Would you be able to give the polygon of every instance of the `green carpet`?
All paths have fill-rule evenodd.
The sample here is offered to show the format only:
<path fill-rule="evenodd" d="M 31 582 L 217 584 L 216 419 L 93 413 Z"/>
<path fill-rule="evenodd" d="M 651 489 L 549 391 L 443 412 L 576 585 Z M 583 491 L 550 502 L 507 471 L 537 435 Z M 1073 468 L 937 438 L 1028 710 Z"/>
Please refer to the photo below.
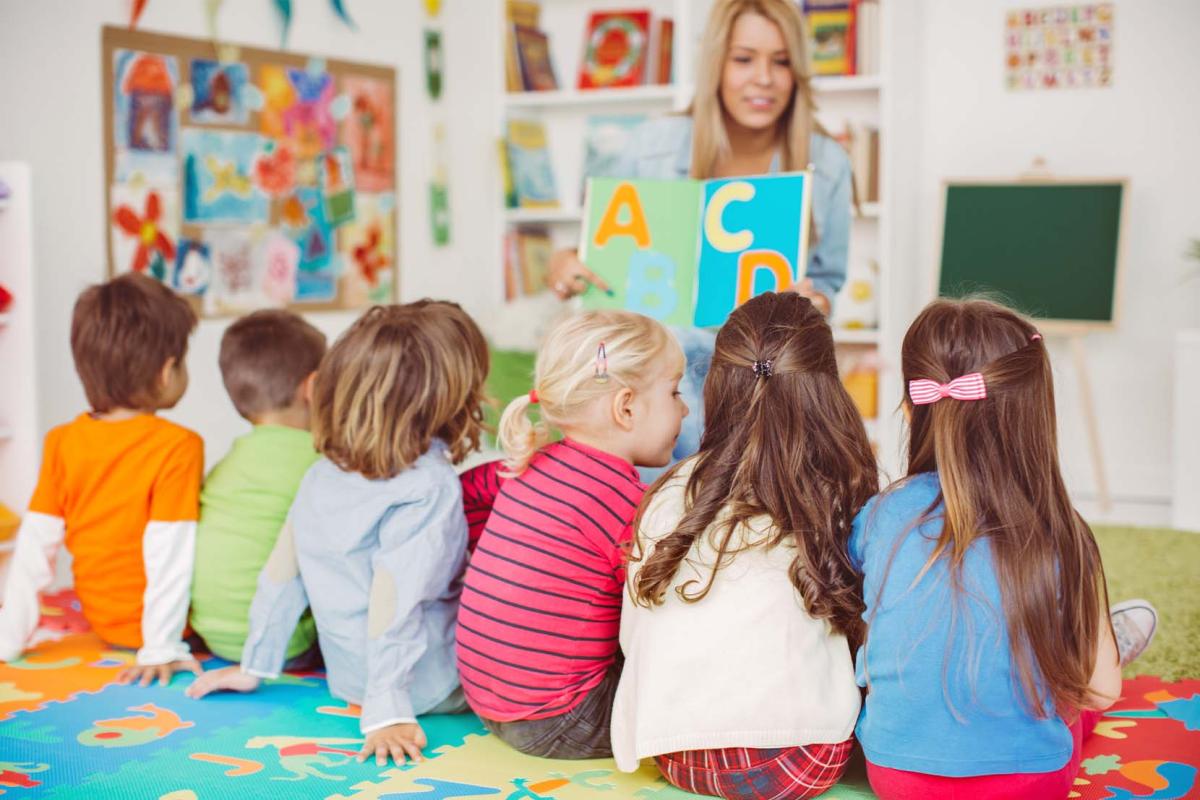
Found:
<path fill-rule="evenodd" d="M 1101 551 L 1107 577 L 1110 602 L 1115 603 L 1134 597 L 1144 598 L 1155 605 L 1159 613 L 1159 625 L 1155 640 L 1145 654 L 1124 670 L 1125 678 L 1143 674 L 1159 675 L 1165 682 L 1200 676 L 1200 534 L 1158 529 L 1098 526 L 1093 529 Z"/>

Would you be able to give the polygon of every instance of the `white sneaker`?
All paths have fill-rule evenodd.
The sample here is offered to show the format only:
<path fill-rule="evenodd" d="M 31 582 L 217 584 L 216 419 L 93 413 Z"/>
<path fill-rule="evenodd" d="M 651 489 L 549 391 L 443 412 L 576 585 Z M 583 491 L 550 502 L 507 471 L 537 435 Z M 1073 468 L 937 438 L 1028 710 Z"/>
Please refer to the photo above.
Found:
<path fill-rule="evenodd" d="M 1142 599 L 1132 599 L 1110 606 L 1110 616 L 1122 667 L 1131 663 L 1143 653 L 1151 642 L 1156 632 L 1158 617 L 1157 611 L 1149 601 Z"/>

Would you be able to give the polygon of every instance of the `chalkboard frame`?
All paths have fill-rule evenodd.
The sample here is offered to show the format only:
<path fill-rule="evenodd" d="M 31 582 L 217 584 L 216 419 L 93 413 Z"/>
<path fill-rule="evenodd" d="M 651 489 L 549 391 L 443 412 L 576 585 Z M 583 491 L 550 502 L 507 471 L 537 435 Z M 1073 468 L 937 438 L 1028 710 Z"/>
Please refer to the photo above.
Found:
<path fill-rule="evenodd" d="M 1046 333 L 1066 335 L 1077 335 L 1095 331 L 1113 331 L 1119 326 L 1123 307 L 1123 292 L 1128 230 L 1129 179 L 1125 177 L 1101 177 L 1073 178 L 1038 174 L 1015 178 L 948 178 L 943 180 L 940 193 L 940 212 L 938 216 L 937 261 L 932 277 L 931 297 L 940 297 L 942 261 L 949 190 L 955 187 L 1011 187 L 1104 185 L 1120 187 L 1121 199 L 1118 220 L 1116 259 L 1111 316 L 1109 320 L 1090 320 L 1037 318 L 1039 329 Z"/>

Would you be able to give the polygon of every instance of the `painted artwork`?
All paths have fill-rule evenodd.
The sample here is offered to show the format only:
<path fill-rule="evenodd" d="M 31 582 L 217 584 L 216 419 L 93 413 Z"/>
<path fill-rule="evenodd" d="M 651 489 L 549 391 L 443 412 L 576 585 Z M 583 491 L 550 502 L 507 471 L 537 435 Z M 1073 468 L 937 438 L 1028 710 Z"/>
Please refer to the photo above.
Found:
<path fill-rule="evenodd" d="M 802 278 L 807 262 L 807 223 L 810 213 L 810 178 L 806 172 L 761 177 L 711 180 L 632 180 L 597 178 L 588 180 L 582 259 L 614 289 L 611 295 L 590 288 L 582 297 L 586 308 L 624 308 L 641 313 L 673 326 L 719 327 L 736 307 L 762 292 L 784 290 Z"/>
<path fill-rule="evenodd" d="M 263 148 L 263 139 L 256 134 L 188 129 L 184 131 L 182 140 L 184 211 L 184 222 L 205 223 L 243 223 L 266 222 L 269 214 L 268 198 L 254 180 L 255 164 Z"/>
<path fill-rule="evenodd" d="M 170 282 L 175 268 L 179 235 L 178 192 L 174 186 L 142 184 L 119 184 L 111 189 L 110 204 L 113 209 L 111 224 L 112 259 L 118 273 L 134 271 L 150 275 L 161 281 Z"/>
<path fill-rule="evenodd" d="M 1114 7 L 1112 3 L 1102 3 L 1009 10 L 1006 14 L 1005 43 L 1005 71 L 1007 88 L 1012 91 L 1069 88 L 1101 88 L 1111 86 L 1113 81 L 1113 53 Z"/>
<path fill-rule="evenodd" d="M 359 190 L 369 192 L 387 191 L 393 188 L 395 168 L 394 117 L 391 86 L 385 82 L 371 78 L 352 76 L 342 79 L 342 89 L 349 98 L 350 110 L 343 123 L 341 141 L 349 150 Z"/>
<path fill-rule="evenodd" d="M 173 177 L 176 170 L 175 155 L 178 136 L 178 118 L 174 97 L 180 80 L 176 59 L 169 56 L 130 50 L 118 50 L 114 53 L 112 109 L 116 181 Z"/>
<path fill-rule="evenodd" d="M 247 96 L 249 84 L 249 75 L 247 65 L 240 63 L 224 63 L 207 59 L 193 59 L 190 64 L 190 78 L 191 90 L 190 119 L 192 123 L 235 125 L 245 125 L 249 119 Z"/>
<path fill-rule="evenodd" d="M 259 77 L 264 98 L 264 107 L 260 114 L 260 127 L 263 134 L 278 141 L 289 143 L 300 158 L 313 158 L 337 145 L 337 123 L 332 108 L 335 95 L 334 77 L 325 71 L 311 71 L 306 68 L 267 66 L 261 69 Z"/>
<path fill-rule="evenodd" d="M 105 26 L 102 37 L 107 195 L 106 226 L 110 275 L 136 270 L 154 277 L 188 299 L 205 316 L 228 316 L 264 307 L 349 308 L 396 301 L 398 285 L 394 70 L 249 47 L 222 45 L 214 58 L 212 42 Z"/>

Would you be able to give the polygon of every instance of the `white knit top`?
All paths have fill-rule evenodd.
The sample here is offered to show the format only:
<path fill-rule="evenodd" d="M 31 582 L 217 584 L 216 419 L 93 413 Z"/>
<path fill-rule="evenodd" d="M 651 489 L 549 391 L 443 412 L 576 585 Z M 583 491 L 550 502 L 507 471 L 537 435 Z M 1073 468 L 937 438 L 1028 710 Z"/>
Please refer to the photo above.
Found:
<path fill-rule="evenodd" d="M 772 521 L 763 516 L 738 527 L 727 550 L 752 545 L 724 561 L 707 596 L 694 604 L 683 601 L 674 588 L 694 579 L 693 592 L 704 586 L 716 554 L 714 535 L 722 531 L 717 522 L 692 545 L 661 605 L 648 608 L 634 604 L 625 592 L 619 640 L 626 659 L 616 696 L 612 718 L 612 745 L 618 768 L 629 773 L 637 769 L 641 758 L 680 751 L 733 747 L 772 748 L 845 741 L 852 734 L 861 703 L 847 639 L 808 614 L 787 573 L 795 552 L 790 542 L 771 548 L 758 544 L 770 537 Z M 674 530 L 683 513 L 685 484 L 692 464 L 687 464 L 654 496 L 637 532 L 639 547 L 649 555 L 657 541 Z M 635 578 L 644 560 L 629 565 L 630 586 Z"/>

